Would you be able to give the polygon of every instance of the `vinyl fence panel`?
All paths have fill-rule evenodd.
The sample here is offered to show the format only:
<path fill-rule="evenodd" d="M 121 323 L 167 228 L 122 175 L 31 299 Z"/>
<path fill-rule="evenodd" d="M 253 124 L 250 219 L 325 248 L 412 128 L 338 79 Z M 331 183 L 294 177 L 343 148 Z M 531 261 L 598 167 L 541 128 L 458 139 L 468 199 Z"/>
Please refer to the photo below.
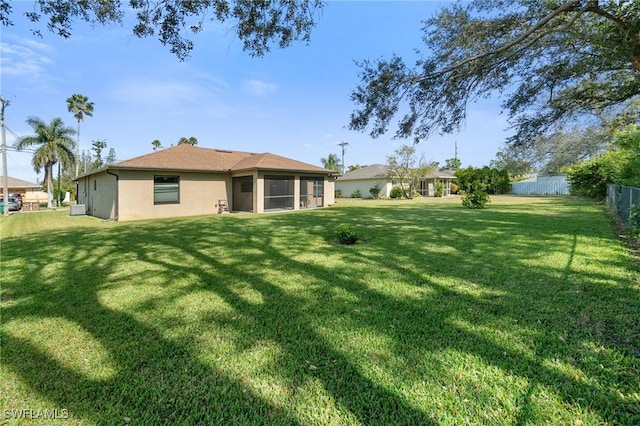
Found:
<path fill-rule="evenodd" d="M 541 182 L 518 182 L 512 184 L 512 193 L 518 195 L 569 195 L 569 182 L 565 181 L 543 181 Z"/>

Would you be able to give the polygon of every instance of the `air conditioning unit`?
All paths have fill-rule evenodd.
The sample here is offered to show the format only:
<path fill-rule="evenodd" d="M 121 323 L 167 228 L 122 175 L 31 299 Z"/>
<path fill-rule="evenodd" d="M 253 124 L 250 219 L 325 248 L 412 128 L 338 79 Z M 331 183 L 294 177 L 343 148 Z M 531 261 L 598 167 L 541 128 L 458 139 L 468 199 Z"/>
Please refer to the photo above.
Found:
<path fill-rule="evenodd" d="M 77 204 L 75 205 L 71 205 L 70 208 L 70 216 L 74 216 L 85 215 L 86 213 L 86 209 L 85 204 Z"/>

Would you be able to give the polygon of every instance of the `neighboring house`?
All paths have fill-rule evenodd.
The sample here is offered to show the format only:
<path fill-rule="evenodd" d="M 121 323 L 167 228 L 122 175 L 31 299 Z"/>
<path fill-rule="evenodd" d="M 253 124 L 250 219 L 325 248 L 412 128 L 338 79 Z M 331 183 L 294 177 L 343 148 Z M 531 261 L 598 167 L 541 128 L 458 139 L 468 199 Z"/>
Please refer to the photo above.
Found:
<path fill-rule="evenodd" d="M 442 195 L 447 196 L 451 195 L 450 185 L 452 180 L 456 178 L 454 172 L 449 170 L 440 170 L 431 173 L 423 179 L 420 180 L 419 189 L 418 187 L 417 192 L 422 196 L 435 196 L 435 186 L 436 182 L 442 182 L 444 186 L 444 191 Z"/>
<path fill-rule="evenodd" d="M 568 195 L 570 183 L 566 180 L 566 175 L 550 175 L 538 174 L 524 180 L 517 182 L 511 184 L 512 193 L 518 195 Z"/>
<path fill-rule="evenodd" d="M 47 202 L 47 193 L 42 191 L 42 185 L 35 183 L 28 182 L 26 181 L 8 176 L 7 178 L 8 182 L 8 193 L 11 194 L 18 193 L 22 195 L 23 202 Z M 3 187 L 2 183 L 4 178 L 0 175 L 0 196 L 3 191 Z"/>
<path fill-rule="evenodd" d="M 121 162 L 76 177 L 78 204 L 84 205 L 87 214 L 102 218 L 122 221 L 143 219 L 212 214 L 228 211 L 260 213 L 279 210 L 294 210 L 327 206 L 334 203 L 334 178 L 336 172 L 269 153 L 254 153 L 204 148 L 186 144 L 176 146 Z"/>
<path fill-rule="evenodd" d="M 362 198 L 372 198 L 370 190 L 374 185 L 378 184 L 380 188 L 379 198 L 388 198 L 393 185 L 391 179 L 387 177 L 387 165 L 375 164 L 347 172 L 343 175 L 337 178 L 335 184 L 336 191 L 340 191 L 342 197 L 351 197 L 354 193 L 359 192 Z"/>
<path fill-rule="evenodd" d="M 337 178 L 335 185 L 343 197 L 350 197 L 358 190 L 362 198 L 371 198 L 370 190 L 374 185 L 378 184 L 381 189 L 379 196 L 381 198 L 389 198 L 391 189 L 397 183 L 387 176 L 388 168 L 386 165 L 375 164 L 370 166 L 365 167 L 348 172 Z M 450 183 L 455 178 L 454 171 L 440 170 L 432 173 L 421 179 L 418 188 L 415 189 L 421 196 L 435 196 L 435 183 L 439 181 L 443 182 L 445 189 L 443 195 L 447 196 L 451 194 L 450 189 Z"/>

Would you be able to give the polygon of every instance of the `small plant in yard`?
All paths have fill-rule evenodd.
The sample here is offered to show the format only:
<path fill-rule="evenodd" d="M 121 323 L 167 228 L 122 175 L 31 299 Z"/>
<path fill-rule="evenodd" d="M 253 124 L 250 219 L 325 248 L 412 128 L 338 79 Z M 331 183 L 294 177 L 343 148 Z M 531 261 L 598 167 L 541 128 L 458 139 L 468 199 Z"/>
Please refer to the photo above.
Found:
<path fill-rule="evenodd" d="M 359 189 L 357 189 L 351 194 L 351 198 L 361 198 L 361 193 Z"/>
<path fill-rule="evenodd" d="M 342 196 L 342 191 L 340 189 L 336 189 L 334 192 L 335 198 L 341 198 Z"/>
<path fill-rule="evenodd" d="M 445 184 L 441 181 L 437 181 L 434 185 L 434 193 L 435 197 L 442 197 L 444 194 L 445 188 Z"/>
<path fill-rule="evenodd" d="M 464 193 L 462 197 L 462 205 L 468 208 L 473 209 L 481 209 L 485 208 L 485 205 L 490 202 L 487 192 L 483 191 L 471 191 L 473 192 Z"/>
<path fill-rule="evenodd" d="M 350 225 L 343 224 L 338 226 L 337 231 L 337 239 L 339 243 L 347 245 L 351 245 L 356 243 L 360 238 L 356 232 L 352 229 Z"/>

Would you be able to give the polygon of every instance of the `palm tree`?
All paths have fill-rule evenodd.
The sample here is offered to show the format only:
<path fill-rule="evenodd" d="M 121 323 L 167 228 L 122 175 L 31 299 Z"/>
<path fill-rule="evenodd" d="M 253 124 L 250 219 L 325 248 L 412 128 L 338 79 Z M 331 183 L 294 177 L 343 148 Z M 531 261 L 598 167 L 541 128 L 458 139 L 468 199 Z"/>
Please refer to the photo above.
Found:
<path fill-rule="evenodd" d="M 162 147 L 161 141 L 157 139 L 156 138 L 153 142 L 152 140 L 153 151 L 155 151 L 161 149 Z"/>
<path fill-rule="evenodd" d="M 198 142 L 196 138 L 194 137 L 185 138 L 187 137 L 181 137 L 178 142 L 178 145 L 183 144 L 189 144 L 195 146 Z"/>
<path fill-rule="evenodd" d="M 47 201 L 48 208 L 52 208 L 53 170 L 53 165 L 59 162 L 63 167 L 68 167 L 76 162 L 76 158 L 74 154 L 74 148 L 75 144 L 71 136 L 76 133 L 73 128 L 65 126 L 61 118 L 55 118 L 47 125 L 44 121 L 37 117 L 29 117 L 26 122 L 33 128 L 35 135 L 25 136 L 18 139 L 15 144 L 15 150 L 21 150 L 30 147 L 34 147 L 35 151 L 32 160 L 33 169 L 38 173 L 43 169 L 45 170 L 45 179 L 47 183 L 48 203 Z"/>
<path fill-rule="evenodd" d="M 93 102 L 89 102 L 86 96 L 79 94 L 74 94 L 66 100 L 68 108 L 68 111 L 73 113 L 78 122 L 76 153 L 75 158 L 79 160 L 80 158 L 80 125 L 84 118 L 84 116 L 92 116 L 94 106 Z M 76 166 L 75 175 L 78 176 L 79 172 L 79 163 L 76 161 Z"/>
<path fill-rule="evenodd" d="M 341 167 L 340 160 L 337 154 L 329 154 L 327 158 L 321 158 L 321 160 L 320 160 L 322 164 L 325 169 L 332 170 L 337 172 L 341 172 Z"/>

